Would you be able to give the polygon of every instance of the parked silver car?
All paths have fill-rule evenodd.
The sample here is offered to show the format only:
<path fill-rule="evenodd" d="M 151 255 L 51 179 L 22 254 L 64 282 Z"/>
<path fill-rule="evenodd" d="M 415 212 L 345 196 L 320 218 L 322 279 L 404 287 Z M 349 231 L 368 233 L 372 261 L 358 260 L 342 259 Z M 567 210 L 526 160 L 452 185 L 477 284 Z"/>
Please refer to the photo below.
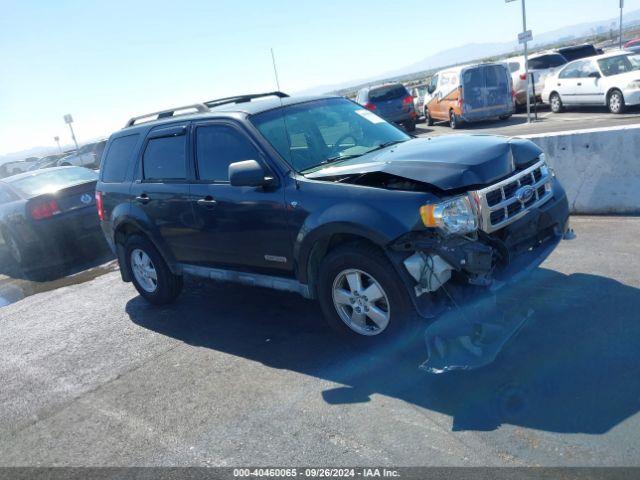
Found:
<path fill-rule="evenodd" d="M 528 60 L 529 74 L 533 76 L 533 81 L 529 91 L 529 95 L 532 102 L 537 101 L 541 101 L 541 95 L 544 88 L 547 77 L 556 73 L 558 69 L 565 65 L 567 61 L 561 54 L 554 52 L 548 52 L 544 53 L 531 55 Z M 512 76 L 516 108 L 521 108 L 527 104 L 525 63 L 523 56 L 510 58 L 504 61 Z"/>
<path fill-rule="evenodd" d="M 57 166 L 79 166 L 96 169 L 99 168 L 101 159 L 107 140 L 104 139 L 99 141 L 86 144 L 81 147 L 75 152 L 58 160 Z"/>

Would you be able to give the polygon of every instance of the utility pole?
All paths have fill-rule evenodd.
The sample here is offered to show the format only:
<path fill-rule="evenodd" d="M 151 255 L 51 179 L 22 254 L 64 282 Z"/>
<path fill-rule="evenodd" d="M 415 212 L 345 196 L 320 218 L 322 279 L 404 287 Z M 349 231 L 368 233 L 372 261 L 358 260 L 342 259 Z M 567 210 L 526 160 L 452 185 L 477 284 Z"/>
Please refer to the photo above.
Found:
<path fill-rule="evenodd" d="M 58 148 L 61 154 L 63 151 L 60 144 L 60 140 L 59 136 L 55 136 L 54 139 L 54 140 L 57 144 Z"/>
<path fill-rule="evenodd" d="M 75 145 L 77 151 L 79 148 L 78 143 L 77 143 L 73 128 L 72 127 L 73 119 L 70 113 L 63 116 L 64 122 L 68 124 L 71 132 L 71 136 Z"/>
<path fill-rule="evenodd" d="M 524 58 L 525 70 L 526 88 L 527 110 L 527 123 L 531 123 L 531 101 L 530 97 L 531 83 L 528 67 L 528 42 L 533 39 L 532 32 L 527 30 L 526 17 L 526 9 L 525 0 L 521 0 L 523 31 L 518 36 L 519 43 L 524 44 Z M 517 0 L 505 0 L 505 3 L 510 3 Z"/>
<path fill-rule="evenodd" d="M 624 0 L 620 0 L 620 12 L 619 33 L 619 48 L 622 49 L 623 47 L 623 16 Z"/>

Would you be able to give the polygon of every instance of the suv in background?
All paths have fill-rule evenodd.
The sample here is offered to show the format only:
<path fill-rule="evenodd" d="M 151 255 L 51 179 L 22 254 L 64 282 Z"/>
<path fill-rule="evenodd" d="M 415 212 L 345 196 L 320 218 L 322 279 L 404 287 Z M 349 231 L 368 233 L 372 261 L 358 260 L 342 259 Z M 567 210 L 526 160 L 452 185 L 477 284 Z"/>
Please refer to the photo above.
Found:
<path fill-rule="evenodd" d="M 359 90 L 356 98 L 356 102 L 364 107 L 368 110 L 372 111 L 389 122 L 398 124 L 402 124 L 407 131 L 412 132 L 415 130 L 417 117 L 413 96 L 408 92 L 405 86 L 399 83 L 389 83 L 389 84 L 367 87 Z"/>
<path fill-rule="evenodd" d="M 61 158 L 58 162 L 58 166 L 80 166 L 93 169 L 97 169 L 100 168 L 100 161 L 107 142 L 107 139 L 96 142 L 85 144 L 72 154 Z"/>
<path fill-rule="evenodd" d="M 547 77 L 556 73 L 558 69 L 568 62 L 561 54 L 554 52 L 548 52 L 546 53 L 530 55 L 528 61 L 529 74 L 534 78 L 529 93 L 530 98 L 532 102 L 540 102 L 542 92 L 544 88 Z M 504 61 L 512 76 L 513 85 L 516 109 L 521 109 L 527 104 L 527 85 L 524 61 L 524 57 L 513 57 Z"/>
<path fill-rule="evenodd" d="M 183 274 L 295 292 L 318 301 L 328 322 L 339 331 L 364 343 L 395 336 L 420 317 L 431 318 L 450 303 L 474 292 L 516 281 L 543 261 L 557 245 L 568 227 L 568 205 L 565 192 L 546 162 L 541 149 L 528 140 L 484 135 L 413 138 L 359 105 L 341 97 L 290 97 L 280 92 L 221 99 L 130 119 L 125 128 L 110 137 L 96 191 L 96 204 L 105 236 L 118 258 L 123 281 L 132 281 L 140 295 L 155 305 L 172 302 L 183 288 Z M 482 330 L 468 333 L 482 345 Z M 493 328 L 487 328 L 493 339 L 501 337 Z"/>
<path fill-rule="evenodd" d="M 580 45 L 564 47 L 557 49 L 557 53 L 561 54 L 568 62 L 570 62 L 584 58 L 595 56 L 599 54 L 598 50 L 591 44 L 584 44 Z"/>

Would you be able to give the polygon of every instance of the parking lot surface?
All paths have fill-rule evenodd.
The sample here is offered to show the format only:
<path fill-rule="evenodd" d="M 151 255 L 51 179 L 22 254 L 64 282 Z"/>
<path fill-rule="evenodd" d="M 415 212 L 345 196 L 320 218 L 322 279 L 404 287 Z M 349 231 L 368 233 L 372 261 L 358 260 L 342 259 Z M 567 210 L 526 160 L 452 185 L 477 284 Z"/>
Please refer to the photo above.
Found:
<path fill-rule="evenodd" d="M 540 107 L 538 114 L 538 120 L 527 124 L 527 113 L 517 113 L 507 120 L 502 121 L 498 120 L 468 124 L 463 124 L 460 129 L 452 130 L 447 123 L 440 122 L 431 127 L 419 122 L 415 133 L 420 136 L 434 136 L 457 133 L 484 134 L 492 134 L 510 136 L 520 136 L 530 134 L 548 133 L 575 130 L 610 127 L 635 124 L 640 123 L 640 109 L 634 108 L 621 115 L 610 114 L 605 108 L 575 108 L 559 114 L 554 114 L 546 107 Z"/>
<path fill-rule="evenodd" d="M 189 280 L 187 289 L 174 306 L 150 307 L 113 271 L 79 283 L 36 294 L 0 309 L 0 465 L 139 465 L 392 465 L 396 466 L 453 465 L 640 465 L 640 322 L 640 279 L 638 275 L 640 218 L 574 218 L 577 238 L 564 244 L 524 283 L 503 298 L 533 311 L 533 316 L 492 365 L 479 370 L 430 376 L 417 368 L 427 353 L 420 342 L 380 350 L 356 351 L 336 338 L 324 325 L 316 304 L 296 296 L 267 290 Z"/>

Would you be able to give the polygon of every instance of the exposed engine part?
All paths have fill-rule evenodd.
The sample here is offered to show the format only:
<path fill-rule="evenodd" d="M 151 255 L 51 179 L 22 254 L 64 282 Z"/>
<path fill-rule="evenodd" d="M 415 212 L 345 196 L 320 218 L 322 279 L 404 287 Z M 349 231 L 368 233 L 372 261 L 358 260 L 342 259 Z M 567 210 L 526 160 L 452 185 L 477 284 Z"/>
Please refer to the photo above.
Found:
<path fill-rule="evenodd" d="M 357 175 L 349 175 L 335 180 L 340 182 L 387 189 L 392 190 L 417 191 L 432 191 L 434 188 L 425 183 L 381 172 L 373 172 L 371 173 L 365 173 Z"/>
<path fill-rule="evenodd" d="M 409 274 L 419 283 L 415 287 L 415 292 L 418 297 L 427 292 L 434 292 L 440 288 L 443 284 L 450 280 L 453 267 L 438 255 L 428 255 L 422 252 L 417 252 L 405 260 L 404 264 Z"/>

